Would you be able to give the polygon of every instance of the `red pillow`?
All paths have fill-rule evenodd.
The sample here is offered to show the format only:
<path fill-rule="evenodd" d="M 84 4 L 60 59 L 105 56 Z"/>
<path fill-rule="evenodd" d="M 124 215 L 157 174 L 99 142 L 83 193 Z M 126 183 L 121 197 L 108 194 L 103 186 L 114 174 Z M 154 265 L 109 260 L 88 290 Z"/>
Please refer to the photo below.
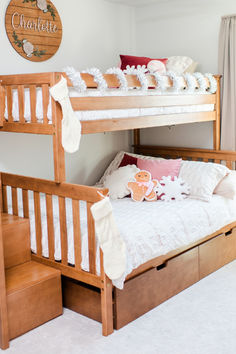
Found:
<path fill-rule="evenodd" d="M 135 157 L 131 156 L 127 154 L 124 154 L 123 158 L 119 166 L 119 167 L 123 167 L 129 165 L 136 165 L 137 167 L 137 163 L 138 159 Z"/>
<path fill-rule="evenodd" d="M 150 61 L 153 60 L 158 60 L 162 62 L 165 66 L 168 59 L 167 58 L 157 59 L 153 59 L 146 57 L 141 57 L 125 55 L 120 55 L 121 63 L 121 70 L 125 70 L 128 64 L 130 66 L 135 66 L 135 68 L 139 65 L 143 65 L 147 66 Z"/>

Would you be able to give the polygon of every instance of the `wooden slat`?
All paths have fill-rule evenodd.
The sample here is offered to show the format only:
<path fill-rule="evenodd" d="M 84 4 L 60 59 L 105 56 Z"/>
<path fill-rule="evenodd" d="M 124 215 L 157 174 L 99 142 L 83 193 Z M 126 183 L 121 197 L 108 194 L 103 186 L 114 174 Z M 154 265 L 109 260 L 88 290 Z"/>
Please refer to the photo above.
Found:
<path fill-rule="evenodd" d="M 50 194 L 46 194 L 46 201 L 47 219 L 47 224 L 48 240 L 49 258 L 50 260 L 54 260 L 55 247 L 54 234 L 53 212 L 52 196 Z"/>
<path fill-rule="evenodd" d="M 12 109 L 12 89 L 9 85 L 8 87 L 6 87 L 7 104 L 8 117 L 8 121 L 9 123 L 13 122 Z"/>
<path fill-rule="evenodd" d="M 0 216 L 0 348 L 3 349 L 7 349 L 9 346 L 9 341 L 8 320 L 7 305 L 6 288 L 5 270 L 4 257 L 3 237 L 2 232 L 2 219 Z M 2 193 L 1 186 L 1 179 L 0 182 L 0 193 Z"/>
<path fill-rule="evenodd" d="M 0 75 L 0 80 L 2 81 L 2 85 L 16 85 L 14 86 L 21 85 L 25 85 L 23 86 L 31 85 L 35 85 L 40 86 L 45 83 L 46 84 L 50 84 L 51 74 L 52 73 L 48 72 L 46 73 L 41 73 L 27 74 L 7 75 Z"/>
<path fill-rule="evenodd" d="M 90 209 L 92 205 L 91 203 L 87 203 L 87 218 L 88 236 L 89 256 L 89 269 L 90 273 L 95 274 L 96 274 L 96 245 L 95 230 L 94 221 Z"/>
<path fill-rule="evenodd" d="M 48 110 L 49 98 L 49 86 L 47 84 L 43 84 L 42 87 L 42 91 L 43 107 L 43 122 L 44 124 L 48 124 L 48 119 L 47 114 Z"/>
<path fill-rule="evenodd" d="M 203 158 L 202 161 L 204 162 L 208 162 L 208 159 L 207 158 Z"/>
<path fill-rule="evenodd" d="M 221 160 L 219 159 L 214 159 L 214 162 L 220 164 L 221 164 Z"/>
<path fill-rule="evenodd" d="M 23 85 L 19 85 L 17 89 L 18 91 L 18 100 L 19 116 L 19 122 L 21 123 L 25 123 L 24 112 L 24 87 Z"/>
<path fill-rule="evenodd" d="M 59 202 L 59 207 L 60 227 L 60 231 L 61 251 L 61 260 L 62 264 L 67 265 L 68 263 L 68 249 L 67 234 L 66 215 L 66 211 L 65 198 L 60 197 L 58 198 Z"/>
<path fill-rule="evenodd" d="M 50 266 L 60 270 L 62 274 L 70 278 L 72 278 L 94 286 L 98 288 L 102 288 L 101 277 L 93 274 L 88 273 L 90 272 L 76 270 L 74 267 L 66 265 L 62 265 L 64 264 L 58 262 L 52 261 L 44 257 L 40 257 L 36 255 L 32 254 L 32 259 L 48 266 Z"/>
<path fill-rule="evenodd" d="M 104 195 L 108 195 L 108 189 L 103 189 L 92 187 L 80 185 L 65 183 L 58 184 L 52 181 L 23 176 L 19 176 L 11 174 L 2 173 L 2 180 L 4 185 L 8 185 L 14 187 L 30 190 L 47 194 L 57 195 L 63 197 L 67 197 L 73 199 L 88 201 L 92 203 L 101 200 L 102 197 L 98 194 L 98 191 L 102 192 Z"/>
<path fill-rule="evenodd" d="M 142 153 L 146 155 L 157 156 L 161 156 L 161 155 L 165 156 L 168 155 L 172 157 L 177 157 L 181 156 L 201 158 L 224 160 L 225 161 L 236 161 L 236 151 L 219 150 L 203 149 L 192 148 L 174 147 L 155 146 L 149 145 L 137 145 L 139 146 L 134 146 L 136 152 L 138 152 Z"/>
<path fill-rule="evenodd" d="M 30 88 L 30 102 L 31 118 L 31 122 L 33 123 L 37 123 L 36 110 L 36 85 L 30 85 L 29 90 Z"/>
<path fill-rule="evenodd" d="M 72 200 L 73 216 L 73 227 L 74 245 L 74 249 L 75 265 L 75 269 L 77 269 L 81 270 L 81 263 L 82 259 L 81 254 L 81 235 L 80 222 L 80 218 L 79 201 L 76 200 Z"/>
<path fill-rule="evenodd" d="M 0 84 L 0 129 L 3 125 L 4 120 L 5 122 L 5 116 L 4 118 L 5 112 L 5 91 L 4 87 L 1 86 L 1 82 Z"/>
<path fill-rule="evenodd" d="M 26 190 L 22 190 L 22 194 L 23 206 L 23 214 L 25 218 L 29 218 L 29 208 L 28 195 L 28 191 Z"/>
<path fill-rule="evenodd" d="M 13 187 L 12 188 L 12 205 L 13 215 L 19 216 L 18 215 L 18 203 L 17 192 L 17 188 Z"/>
<path fill-rule="evenodd" d="M 35 232 L 36 236 L 37 254 L 40 256 L 42 256 L 42 235 L 41 216 L 40 199 L 40 195 L 38 192 L 34 192 L 34 205 L 35 223 Z"/>
<path fill-rule="evenodd" d="M 71 100 L 72 106 L 74 110 L 99 110 L 118 109 L 141 108 L 159 107 L 170 106 L 194 105 L 209 104 L 215 104 L 216 100 L 216 95 L 161 95 L 157 96 L 153 95 L 145 95 L 143 96 L 113 96 L 112 99 L 109 96 L 105 97 L 72 97 Z"/>
<path fill-rule="evenodd" d="M 105 132 L 112 131 L 127 130 L 143 128 L 162 126 L 175 125 L 181 124 L 201 122 L 212 121 L 215 119 L 215 112 L 197 112 L 193 113 L 189 113 L 171 114 L 152 116 L 143 116 L 132 118 L 113 119 L 109 119 L 89 121 L 81 121 L 82 127 L 82 134 L 87 134 Z"/>
<path fill-rule="evenodd" d="M 226 161 L 226 166 L 230 169 L 234 168 L 233 167 L 232 161 Z"/>
<path fill-rule="evenodd" d="M 2 188 L 2 195 L 3 211 L 4 213 L 8 213 L 8 207 L 7 192 L 7 186 L 3 185 Z"/>
<path fill-rule="evenodd" d="M 51 124 L 47 124 L 47 125 L 40 123 L 20 123 L 16 122 L 14 123 L 4 122 L 3 128 L 1 128 L 1 131 L 11 132 L 22 133 L 35 134 L 52 135 L 54 134 L 55 126 L 54 126 Z"/>

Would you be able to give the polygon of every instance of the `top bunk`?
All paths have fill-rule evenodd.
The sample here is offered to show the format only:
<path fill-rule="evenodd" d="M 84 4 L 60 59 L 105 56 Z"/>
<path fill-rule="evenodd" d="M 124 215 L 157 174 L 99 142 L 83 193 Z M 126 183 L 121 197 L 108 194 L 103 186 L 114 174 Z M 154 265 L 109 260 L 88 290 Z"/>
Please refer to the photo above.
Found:
<path fill-rule="evenodd" d="M 146 89 L 143 91 L 142 80 L 136 75 L 126 74 L 127 90 L 120 90 L 121 82 L 116 74 L 103 74 L 102 76 L 108 86 L 102 93 L 93 75 L 82 72 L 81 77 L 86 84 L 87 88 L 83 93 L 76 91 L 72 86 L 72 82 L 65 73 L 54 72 L 48 73 L 9 75 L 0 75 L 0 121 L 1 131 L 43 134 L 53 135 L 60 124 L 62 117 L 61 108 L 50 95 L 49 89 L 61 80 L 62 76 L 66 78 L 69 89 L 70 99 L 72 107 L 81 123 L 82 127 L 82 134 L 86 134 L 121 130 L 125 130 L 209 121 L 219 122 L 219 105 L 220 99 L 219 84 L 220 76 L 215 76 L 217 88 L 213 94 L 210 89 L 211 81 L 205 75 L 204 80 L 196 79 L 194 89 L 189 89 L 188 77 L 178 77 L 178 88 L 176 89 L 175 77 L 165 76 L 159 84 L 156 76 L 149 74 L 145 74 Z M 166 87 L 162 90 L 158 88 L 158 84 Z"/>

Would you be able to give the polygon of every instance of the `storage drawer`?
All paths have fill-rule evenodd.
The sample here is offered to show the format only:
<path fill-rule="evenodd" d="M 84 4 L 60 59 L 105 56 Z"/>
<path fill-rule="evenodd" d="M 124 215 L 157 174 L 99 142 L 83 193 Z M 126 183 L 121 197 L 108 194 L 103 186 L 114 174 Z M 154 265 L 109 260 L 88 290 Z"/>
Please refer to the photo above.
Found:
<path fill-rule="evenodd" d="M 210 240 L 199 246 L 199 266 L 200 278 L 204 277 L 215 271 L 226 264 L 232 261 L 236 258 L 236 228 L 225 234 L 222 234 Z"/>
<path fill-rule="evenodd" d="M 198 261 L 198 248 L 196 247 L 168 261 L 166 265 L 167 266 L 154 268 L 126 282 L 123 290 L 115 289 L 115 328 L 118 329 L 137 318 L 158 305 L 174 295 L 185 289 L 199 280 Z"/>

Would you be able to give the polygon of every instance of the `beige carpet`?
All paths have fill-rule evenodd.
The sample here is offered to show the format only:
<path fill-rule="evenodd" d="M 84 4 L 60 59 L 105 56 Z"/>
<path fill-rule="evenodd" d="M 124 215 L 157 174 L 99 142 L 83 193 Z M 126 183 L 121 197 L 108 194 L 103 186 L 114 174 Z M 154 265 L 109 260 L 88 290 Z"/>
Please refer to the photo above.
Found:
<path fill-rule="evenodd" d="M 96 322 L 65 309 L 64 315 L 42 326 L 11 342 L 10 349 L 5 353 L 31 354 L 124 354 L 236 354 L 236 261 L 235 261 L 161 305 L 107 338 L 101 336 L 101 325 Z"/>

